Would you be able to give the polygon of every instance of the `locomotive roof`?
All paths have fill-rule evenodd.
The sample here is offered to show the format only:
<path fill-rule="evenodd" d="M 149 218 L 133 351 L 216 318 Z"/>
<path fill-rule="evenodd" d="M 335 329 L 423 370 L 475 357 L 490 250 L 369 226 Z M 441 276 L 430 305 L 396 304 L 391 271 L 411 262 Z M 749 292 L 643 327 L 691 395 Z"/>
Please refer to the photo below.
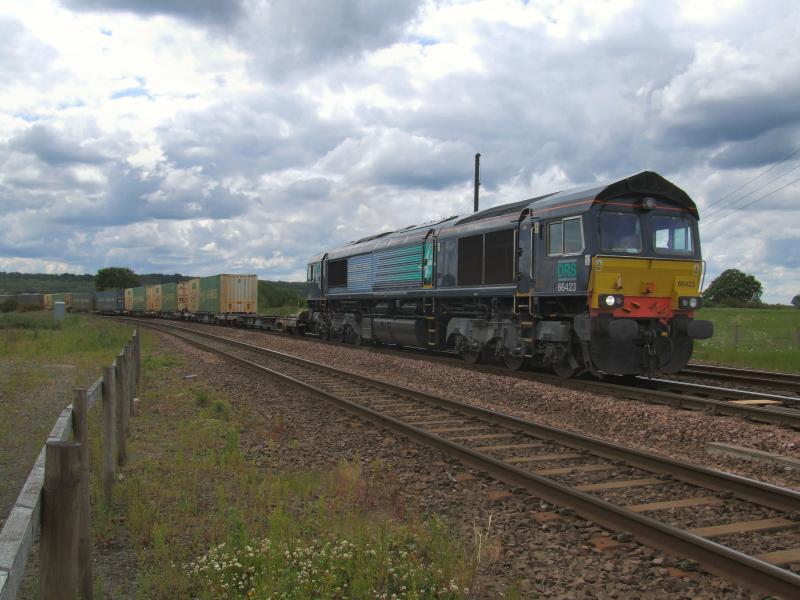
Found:
<path fill-rule="evenodd" d="M 462 226 L 466 229 L 480 228 L 480 222 L 496 219 L 500 222 L 517 221 L 523 211 L 528 210 L 531 215 L 556 216 L 560 214 L 580 214 L 589 210 L 593 204 L 631 196 L 652 197 L 670 202 L 688 210 L 697 216 L 696 205 L 684 191 L 653 171 L 644 171 L 637 174 L 607 183 L 552 193 L 516 202 L 488 208 L 481 211 L 407 227 L 362 238 L 347 244 L 328 253 L 328 258 L 337 258 L 405 244 L 413 240 L 421 240 L 432 228 L 438 233 L 443 230 Z M 323 252 L 311 258 L 311 262 L 322 260 Z M 504 215 L 512 218 L 501 219 Z"/>

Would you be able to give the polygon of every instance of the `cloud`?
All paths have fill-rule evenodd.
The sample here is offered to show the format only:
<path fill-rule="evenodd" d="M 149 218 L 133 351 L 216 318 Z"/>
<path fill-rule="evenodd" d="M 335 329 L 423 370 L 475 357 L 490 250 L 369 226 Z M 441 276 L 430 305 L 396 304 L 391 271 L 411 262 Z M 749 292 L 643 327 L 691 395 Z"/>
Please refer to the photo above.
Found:
<path fill-rule="evenodd" d="M 10 7 L 0 19 L 0 33 L 11 42 L 0 48 L 0 247 L 0 256 L 86 268 L 125 264 L 140 270 L 207 274 L 236 268 L 273 278 L 302 278 L 306 257 L 365 235 L 471 210 L 473 155 L 482 153 L 481 206 L 486 207 L 653 168 L 687 190 L 701 206 L 703 243 L 712 273 L 733 266 L 752 271 L 764 281 L 768 299 L 782 297 L 800 272 L 790 248 L 797 237 L 797 184 L 758 199 L 792 177 L 788 176 L 740 200 L 772 174 L 724 198 L 800 146 L 800 58 L 791 51 L 800 32 L 800 8 L 790 1 L 730 1 L 717 11 L 687 0 L 663 4 L 430 0 L 425 2 L 244 0 L 240 2 L 38 0 Z"/>
<path fill-rule="evenodd" d="M 237 0 L 81 0 L 60 0 L 64 6 L 75 11 L 100 12 L 127 12 L 145 16 L 165 15 L 213 26 L 220 25 L 229 25 L 237 20 L 242 14 L 242 2 Z"/>
<path fill-rule="evenodd" d="M 415 16 L 421 4 L 420 0 L 339 0 L 332 2 L 320 2 L 316 0 L 272 0 L 249 3 L 249 16 L 236 33 L 239 42 L 251 55 L 255 71 L 279 80 L 295 78 L 311 71 L 316 71 L 340 60 L 357 58 L 365 52 L 390 45 L 402 35 L 408 22 Z"/>

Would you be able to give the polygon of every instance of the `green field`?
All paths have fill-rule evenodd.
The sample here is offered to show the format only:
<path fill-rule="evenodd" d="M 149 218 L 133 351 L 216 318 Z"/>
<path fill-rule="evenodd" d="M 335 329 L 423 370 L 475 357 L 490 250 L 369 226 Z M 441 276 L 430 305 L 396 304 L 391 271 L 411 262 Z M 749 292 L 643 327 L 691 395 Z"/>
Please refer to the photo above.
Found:
<path fill-rule="evenodd" d="M 713 338 L 695 343 L 693 359 L 699 362 L 707 362 L 777 371 L 800 371 L 800 309 L 759 309 L 707 308 L 697 312 L 697 318 L 712 320 L 715 329 Z"/>

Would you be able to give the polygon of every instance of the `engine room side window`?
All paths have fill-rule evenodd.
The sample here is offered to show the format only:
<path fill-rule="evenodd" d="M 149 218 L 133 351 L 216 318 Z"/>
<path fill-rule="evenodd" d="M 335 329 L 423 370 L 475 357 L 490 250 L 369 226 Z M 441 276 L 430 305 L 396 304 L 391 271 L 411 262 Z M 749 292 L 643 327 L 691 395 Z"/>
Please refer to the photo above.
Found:
<path fill-rule="evenodd" d="M 484 285 L 510 284 L 514 282 L 515 237 L 513 229 L 508 229 L 485 234 L 485 246 Z"/>
<path fill-rule="evenodd" d="M 458 286 L 481 285 L 483 278 L 483 235 L 476 235 L 458 239 Z"/>
<path fill-rule="evenodd" d="M 569 255 L 581 253 L 584 249 L 582 226 L 582 221 L 581 217 L 575 217 L 548 223 L 547 232 L 548 255 Z"/>
<path fill-rule="evenodd" d="M 599 216 L 600 244 L 602 251 L 636 254 L 642 252 L 641 222 L 638 214 L 607 211 L 603 211 Z"/>
<path fill-rule="evenodd" d="M 692 225 L 686 218 L 655 215 L 651 217 L 651 225 L 653 232 L 653 243 L 655 252 L 665 254 L 693 254 L 692 231 Z"/>
<path fill-rule="evenodd" d="M 347 259 L 339 259 L 341 260 L 328 261 L 327 266 L 328 281 L 327 284 L 328 288 L 345 287 L 347 286 Z"/>

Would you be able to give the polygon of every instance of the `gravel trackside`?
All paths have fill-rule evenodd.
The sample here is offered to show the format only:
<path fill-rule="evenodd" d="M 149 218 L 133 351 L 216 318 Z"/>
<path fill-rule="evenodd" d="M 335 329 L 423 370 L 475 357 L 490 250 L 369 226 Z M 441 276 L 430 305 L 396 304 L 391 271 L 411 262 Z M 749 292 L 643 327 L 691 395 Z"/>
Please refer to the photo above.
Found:
<path fill-rule="evenodd" d="M 674 559 L 634 543 L 614 543 L 601 528 L 573 516 L 554 516 L 555 507 L 495 481 L 440 454 L 359 419 L 278 379 L 258 374 L 158 332 L 162 344 L 190 357 L 190 366 L 174 368 L 175 378 L 194 375 L 196 381 L 225 393 L 231 402 L 236 421 L 242 424 L 240 439 L 248 458 L 265 469 L 284 470 L 333 469 L 342 458 L 358 462 L 365 473 L 381 474 L 381 497 L 390 499 L 391 517 L 436 513 L 446 519 L 475 553 L 475 541 L 481 539 L 481 566 L 470 592 L 470 598 L 501 598 L 514 585 L 524 598 L 582 599 L 586 598 L 695 599 L 759 597 L 718 578 L 699 572 L 687 573 L 673 567 Z M 371 360 L 393 363 L 392 376 L 418 371 L 421 376 L 415 381 L 420 388 L 428 381 L 424 362 L 385 358 L 344 348 L 320 346 L 319 350 L 368 371 Z M 302 344 L 307 357 L 318 345 Z M 253 335 L 240 331 L 236 335 L 244 339 Z M 274 340 L 255 335 L 262 344 Z M 451 376 L 467 374 L 456 370 Z"/>
<path fill-rule="evenodd" d="M 740 418 L 710 415 L 603 395 L 572 390 L 531 380 L 468 369 L 455 362 L 453 366 L 407 355 L 372 351 L 366 347 L 358 348 L 336 343 L 326 343 L 252 331 L 196 324 L 191 327 L 283 352 L 392 383 L 505 412 L 523 418 L 575 431 L 621 444 L 788 487 L 800 488 L 800 472 L 783 467 L 705 454 L 704 445 L 707 441 L 724 442 L 758 449 L 800 459 L 800 432 L 775 425 L 751 422 Z"/>

